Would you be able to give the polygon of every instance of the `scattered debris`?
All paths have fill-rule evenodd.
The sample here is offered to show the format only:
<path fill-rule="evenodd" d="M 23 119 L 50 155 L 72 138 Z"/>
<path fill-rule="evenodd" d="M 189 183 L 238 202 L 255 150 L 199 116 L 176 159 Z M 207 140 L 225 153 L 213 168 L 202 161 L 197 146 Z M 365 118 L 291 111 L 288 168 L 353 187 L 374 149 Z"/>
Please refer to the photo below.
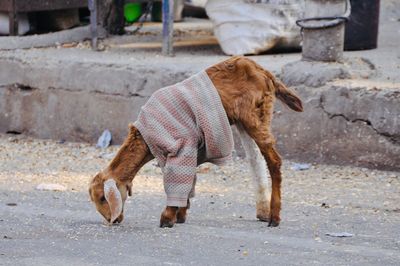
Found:
<path fill-rule="evenodd" d="M 17 203 L 8 203 L 5 205 L 10 206 L 17 206 Z"/>
<path fill-rule="evenodd" d="M 39 184 L 36 188 L 37 190 L 48 191 L 65 191 L 68 189 L 64 186 L 59 184 L 45 183 L 41 183 L 43 184 Z"/>
<path fill-rule="evenodd" d="M 200 166 L 197 171 L 199 173 L 204 174 L 209 173 L 211 169 L 209 165 L 204 165 L 206 166 Z"/>
<path fill-rule="evenodd" d="M 13 238 L 5 235 L 4 235 L 3 239 L 11 239 Z"/>
<path fill-rule="evenodd" d="M 324 203 L 323 204 L 322 202 L 321 207 L 326 208 L 330 208 L 330 206 L 328 204 Z"/>
<path fill-rule="evenodd" d="M 77 43 L 75 42 L 71 42 L 73 43 L 65 43 L 61 45 L 63 49 L 64 48 L 72 48 L 77 46 Z"/>
<path fill-rule="evenodd" d="M 312 164 L 304 163 L 293 163 L 291 167 L 292 170 L 297 171 L 307 170 L 310 169 L 311 165 Z"/>
<path fill-rule="evenodd" d="M 99 156 L 99 158 L 101 158 L 105 159 L 110 160 L 114 158 L 116 154 L 116 152 L 113 152 L 109 153 L 101 153 Z"/>
<path fill-rule="evenodd" d="M 111 143 L 112 137 L 111 132 L 107 129 L 105 130 L 104 130 L 102 134 L 99 138 L 97 142 L 96 147 L 103 148 L 107 148 Z"/>
<path fill-rule="evenodd" d="M 345 232 L 342 232 L 338 233 L 326 233 L 325 235 L 333 237 L 352 237 L 353 235 L 353 234 Z"/>

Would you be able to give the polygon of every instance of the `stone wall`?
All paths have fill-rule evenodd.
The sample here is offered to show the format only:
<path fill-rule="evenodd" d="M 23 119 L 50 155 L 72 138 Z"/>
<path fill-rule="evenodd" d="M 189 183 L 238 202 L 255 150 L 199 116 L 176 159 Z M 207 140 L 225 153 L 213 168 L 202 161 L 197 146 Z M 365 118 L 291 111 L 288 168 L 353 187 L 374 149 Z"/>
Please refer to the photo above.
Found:
<path fill-rule="evenodd" d="M 89 141 L 94 143 L 104 129 L 108 129 L 112 131 L 114 143 L 120 143 L 126 135 L 128 123 L 134 121 L 141 107 L 155 89 L 178 82 L 198 71 L 200 66 L 193 68 L 167 68 L 153 64 L 139 64 L 134 67 L 91 63 L 84 62 L 76 63 L 67 60 L 62 62 L 29 60 L 23 62 L 14 58 L 2 58 L 0 62 L 0 132 L 20 132 L 41 138 L 48 138 L 71 141 Z M 318 87 L 299 85 L 294 86 L 303 99 L 305 109 L 304 113 L 296 113 L 277 103 L 273 125 L 273 131 L 276 137 L 279 151 L 285 157 L 300 161 L 351 164 L 384 169 L 400 169 L 400 89 L 380 83 L 375 84 L 366 80 L 357 80 L 347 79 L 340 81 L 328 81 Z"/>

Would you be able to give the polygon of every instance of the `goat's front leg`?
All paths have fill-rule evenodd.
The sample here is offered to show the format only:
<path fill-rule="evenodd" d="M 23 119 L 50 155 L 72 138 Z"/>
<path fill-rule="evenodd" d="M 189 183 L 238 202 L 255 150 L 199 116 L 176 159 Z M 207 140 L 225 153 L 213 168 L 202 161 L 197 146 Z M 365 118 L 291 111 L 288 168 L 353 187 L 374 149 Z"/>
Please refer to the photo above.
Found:
<path fill-rule="evenodd" d="M 267 169 L 265 161 L 259 149 L 254 141 L 247 133 L 244 129 L 242 125 L 238 124 L 237 127 L 241 140 L 243 146 L 250 165 L 252 170 L 253 177 L 255 189 L 256 201 L 256 217 L 261 221 L 270 222 L 270 206 L 268 184 L 268 180 Z"/>
<path fill-rule="evenodd" d="M 186 221 L 186 213 L 189 206 L 189 198 L 194 196 L 194 191 L 196 179 L 197 153 L 197 148 L 191 146 L 192 142 L 188 142 L 188 146 L 180 151 L 174 156 L 169 156 L 163 170 L 164 176 L 164 187 L 167 197 L 167 207 L 163 212 L 160 219 L 160 227 L 172 227 L 176 222 L 183 223 Z"/>
<path fill-rule="evenodd" d="M 195 176 L 193 182 L 192 188 L 189 194 L 189 198 L 187 200 L 187 206 L 185 207 L 180 207 L 177 213 L 177 223 L 185 223 L 187 216 L 187 210 L 190 209 L 190 198 L 193 198 L 195 195 L 195 188 L 197 177 L 198 176 Z"/>
<path fill-rule="evenodd" d="M 160 227 L 164 228 L 165 227 L 171 228 L 173 227 L 175 223 L 185 223 L 187 215 L 187 211 L 190 207 L 190 203 L 189 199 L 188 199 L 186 207 L 167 206 L 163 212 L 162 212 L 160 220 Z"/>
<path fill-rule="evenodd" d="M 180 207 L 177 212 L 177 219 L 176 223 L 185 223 L 187 216 L 187 211 L 190 207 L 190 202 L 188 198 L 187 205 L 186 207 Z"/>
<path fill-rule="evenodd" d="M 167 227 L 171 228 L 176 223 L 177 219 L 177 214 L 179 207 L 169 206 L 167 206 L 163 212 L 162 212 L 160 220 L 160 227 Z"/>

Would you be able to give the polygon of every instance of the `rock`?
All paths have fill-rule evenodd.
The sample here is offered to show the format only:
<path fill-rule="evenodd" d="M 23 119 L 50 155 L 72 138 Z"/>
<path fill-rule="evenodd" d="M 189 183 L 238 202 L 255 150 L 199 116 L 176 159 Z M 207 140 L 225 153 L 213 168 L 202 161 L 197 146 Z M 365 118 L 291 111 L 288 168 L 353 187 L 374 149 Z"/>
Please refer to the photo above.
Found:
<path fill-rule="evenodd" d="M 325 235 L 333 237 L 352 237 L 353 235 L 353 234 L 345 232 L 342 232 L 338 233 L 326 233 Z"/>
<path fill-rule="evenodd" d="M 111 132 L 107 129 L 105 130 L 104 130 L 102 134 L 99 138 L 97 142 L 96 147 L 103 148 L 107 148 L 111 143 L 112 137 Z"/>
<path fill-rule="evenodd" d="M 45 183 L 41 183 L 43 184 L 39 184 L 36 188 L 37 190 L 48 191 L 65 191 L 68 189 L 64 186 L 59 184 Z"/>
<path fill-rule="evenodd" d="M 310 169 L 311 165 L 312 164 L 304 163 L 293 163 L 291 167 L 292 170 L 297 171 L 306 170 Z"/>

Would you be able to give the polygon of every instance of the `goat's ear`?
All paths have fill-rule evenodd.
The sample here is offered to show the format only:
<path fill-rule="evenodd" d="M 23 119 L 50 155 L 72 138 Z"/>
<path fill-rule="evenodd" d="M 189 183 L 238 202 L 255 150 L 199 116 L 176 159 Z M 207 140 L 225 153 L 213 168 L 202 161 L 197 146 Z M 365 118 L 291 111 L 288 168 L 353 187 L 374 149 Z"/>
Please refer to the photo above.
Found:
<path fill-rule="evenodd" d="M 105 197 L 109 205 L 111 213 L 111 217 L 110 224 L 112 224 L 118 217 L 122 212 L 123 207 L 122 198 L 122 197 L 116 185 L 116 181 L 112 179 L 108 179 L 108 180 L 104 182 L 104 191 Z"/>
<path fill-rule="evenodd" d="M 293 110 L 298 112 L 302 112 L 303 111 L 303 107 L 301 99 L 291 90 L 288 88 L 281 82 L 280 81 L 275 79 L 273 82 L 275 86 L 275 91 L 276 97 Z"/>

